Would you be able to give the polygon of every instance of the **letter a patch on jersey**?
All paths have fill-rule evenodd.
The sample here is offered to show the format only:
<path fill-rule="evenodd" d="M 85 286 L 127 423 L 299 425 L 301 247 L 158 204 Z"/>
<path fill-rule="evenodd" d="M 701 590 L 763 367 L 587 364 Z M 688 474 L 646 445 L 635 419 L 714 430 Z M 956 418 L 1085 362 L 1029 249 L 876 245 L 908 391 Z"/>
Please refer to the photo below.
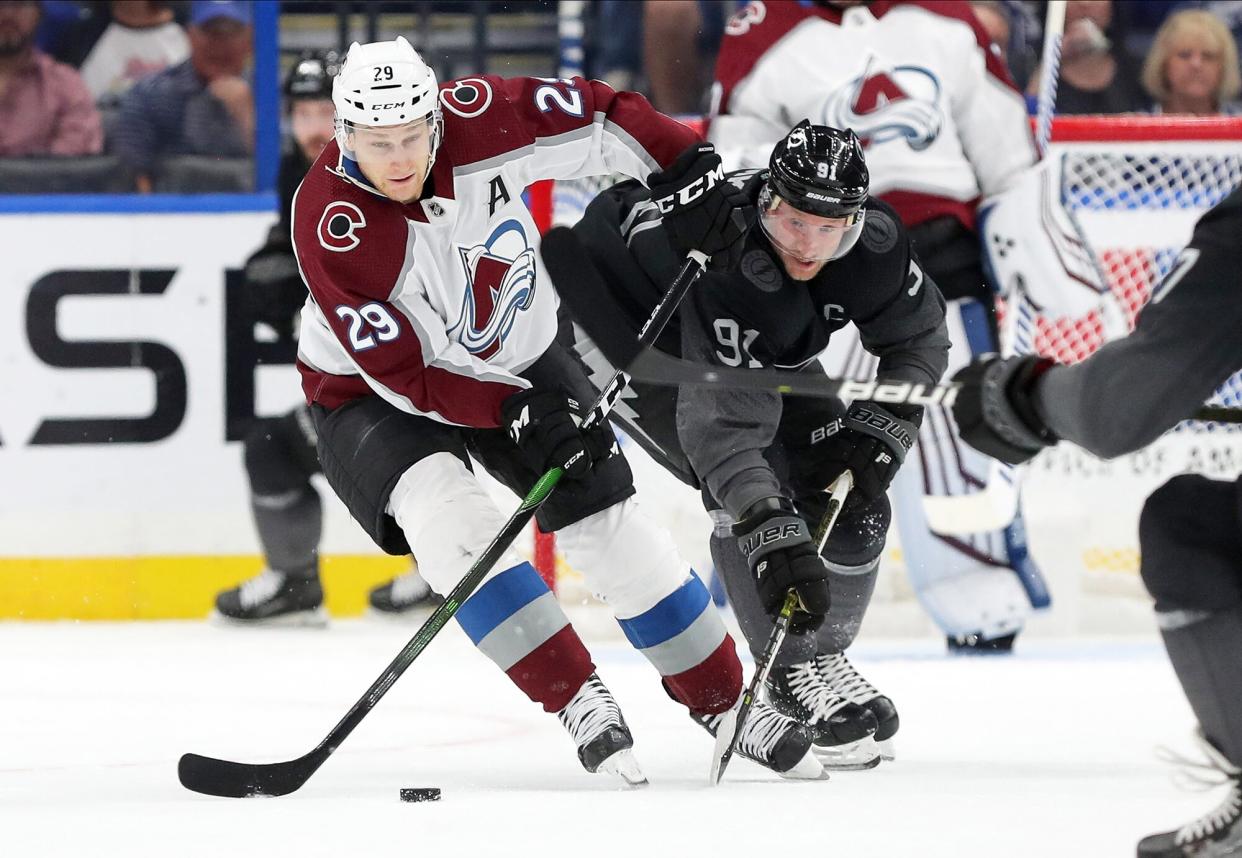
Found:
<path fill-rule="evenodd" d="M 501 223 L 483 243 L 467 248 L 458 248 L 468 285 L 459 317 L 450 330 L 450 334 L 471 353 L 485 360 L 499 351 L 519 311 L 528 309 L 534 301 L 536 272 L 534 250 L 529 246 L 524 229 L 519 221 L 510 219 Z"/>
<path fill-rule="evenodd" d="M 332 201 L 326 206 L 319 222 L 317 230 L 318 240 L 323 247 L 333 252 L 347 252 L 357 247 L 360 241 L 355 231 L 366 227 L 366 220 L 361 210 L 354 204 L 343 201 Z"/>

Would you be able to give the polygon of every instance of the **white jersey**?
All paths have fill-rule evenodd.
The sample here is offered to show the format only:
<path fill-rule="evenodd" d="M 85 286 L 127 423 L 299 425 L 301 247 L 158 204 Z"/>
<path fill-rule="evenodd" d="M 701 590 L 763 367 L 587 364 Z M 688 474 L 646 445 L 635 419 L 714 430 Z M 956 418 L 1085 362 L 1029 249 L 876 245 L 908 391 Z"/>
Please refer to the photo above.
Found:
<path fill-rule="evenodd" d="M 600 82 L 480 77 L 448 82 L 441 89 L 445 133 L 423 198 L 405 206 L 379 194 L 333 141 L 318 158 L 295 196 L 292 219 L 295 251 L 310 294 L 302 316 L 298 363 L 307 400 L 331 408 L 363 395 L 376 394 L 402 410 L 452 424 L 476 427 L 497 427 L 501 402 L 529 384 L 517 375 L 541 357 L 556 335 L 558 301 L 538 252 L 538 231 L 522 197 L 526 186 L 539 179 L 570 179 L 616 172 L 642 179 L 669 163 L 698 138 L 690 129 L 656 112 L 640 95 L 615 92 Z"/>
<path fill-rule="evenodd" d="M 105 30 L 81 65 L 80 74 L 96 102 L 108 103 L 118 101 L 135 82 L 186 60 L 190 53 L 188 38 L 181 26 L 172 21 L 153 27 L 139 28 L 127 27 L 114 21 Z"/>
<path fill-rule="evenodd" d="M 802 119 L 839 128 L 852 128 L 864 142 L 873 192 L 895 207 L 908 227 L 947 213 L 971 228 L 977 199 L 1005 189 L 1037 159 L 1022 95 L 1014 88 L 997 49 L 991 45 L 966 2 L 875 2 L 842 10 L 822 5 L 754 0 L 729 20 L 718 60 L 710 133 L 728 167 L 766 166 L 773 145 Z"/>

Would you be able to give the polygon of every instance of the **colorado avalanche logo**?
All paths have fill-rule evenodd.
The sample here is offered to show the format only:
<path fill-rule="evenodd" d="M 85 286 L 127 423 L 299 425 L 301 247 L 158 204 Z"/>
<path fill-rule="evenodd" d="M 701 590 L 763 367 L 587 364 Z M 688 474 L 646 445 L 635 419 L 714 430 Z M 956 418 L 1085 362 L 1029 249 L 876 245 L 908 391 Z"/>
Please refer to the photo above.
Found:
<path fill-rule="evenodd" d="M 317 228 L 317 233 L 320 244 L 326 249 L 336 252 L 345 252 L 357 247 L 361 240 L 355 233 L 366 226 L 366 220 L 361 210 L 354 204 L 340 200 L 331 202 L 325 207 Z"/>
<path fill-rule="evenodd" d="M 510 219 L 500 224 L 483 244 L 458 249 L 469 287 L 466 292 L 461 314 L 450 330 L 450 334 L 472 354 L 484 360 L 498 352 L 512 327 L 518 312 L 531 307 L 535 293 L 535 257 L 520 221 Z"/>
<path fill-rule="evenodd" d="M 904 138 L 910 147 L 917 151 L 924 150 L 937 139 L 944 123 L 939 103 L 940 82 L 930 70 L 917 66 L 897 66 L 888 71 L 871 72 L 869 65 L 866 71 L 831 94 L 823 104 L 821 121 L 829 126 L 853 129 L 866 145 Z"/>

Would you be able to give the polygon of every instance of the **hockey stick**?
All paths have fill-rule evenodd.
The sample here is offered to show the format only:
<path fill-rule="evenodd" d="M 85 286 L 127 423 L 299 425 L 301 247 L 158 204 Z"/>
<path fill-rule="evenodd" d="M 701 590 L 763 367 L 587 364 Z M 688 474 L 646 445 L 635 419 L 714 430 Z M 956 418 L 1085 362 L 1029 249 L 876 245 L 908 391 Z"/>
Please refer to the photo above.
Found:
<path fill-rule="evenodd" d="M 187 753 L 180 758 L 178 769 L 181 784 L 192 791 L 223 797 L 282 796 L 298 790 L 333 753 L 460 608 L 554 490 L 564 474 L 561 467 L 553 467 L 538 480 L 484 552 L 388 666 L 332 730 L 312 751 L 294 760 L 264 764 L 239 763 Z M 656 306 L 637 337 L 644 343 L 654 342 L 706 265 L 707 256 L 693 250 L 666 294 Z M 542 251 L 552 279 L 570 284 L 578 275 L 579 259 L 586 258 L 575 237 L 567 228 L 553 229 L 543 238 Z M 603 388 L 581 426 L 584 431 L 602 424 L 629 382 L 629 375 L 619 369 Z"/>
<path fill-rule="evenodd" d="M 727 717 L 717 728 L 716 751 L 711 771 L 711 781 L 713 785 L 719 784 L 731 759 L 759 689 L 769 676 L 774 658 L 787 635 L 792 615 L 797 605 L 798 595 L 792 587 L 788 592 L 768 641 L 755 666 L 755 672 L 744 693 L 732 724 Z M 847 496 L 853 485 L 852 473 L 846 469 L 829 487 L 830 496 L 827 509 L 815 536 L 817 551 L 822 551 L 835 524 Z M 724 744 L 726 735 L 730 740 Z"/>

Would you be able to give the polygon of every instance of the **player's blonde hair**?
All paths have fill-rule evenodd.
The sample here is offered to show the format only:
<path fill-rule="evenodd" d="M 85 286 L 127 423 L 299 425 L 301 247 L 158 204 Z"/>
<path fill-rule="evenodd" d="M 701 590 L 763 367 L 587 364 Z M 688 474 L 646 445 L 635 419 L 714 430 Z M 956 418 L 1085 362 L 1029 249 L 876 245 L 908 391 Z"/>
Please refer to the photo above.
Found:
<path fill-rule="evenodd" d="M 1190 9 L 1177 12 L 1169 16 L 1161 26 L 1144 62 L 1141 79 L 1144 88 L 1159 104 L 1164 104 L 1171 96 L 1165 72 L 1167 62 L 1177 40 L 1184 35 L 1197 35 L 1212 43 L 1219 50 L 1222 66 L 1222 76 L 1214 96 L 1216 108 L 1237 96 L 1242 89 L 1242 76 L 1239 72 L 1237 45 L 1232 35 L 1221 20 L 1207 11 Z"/>

